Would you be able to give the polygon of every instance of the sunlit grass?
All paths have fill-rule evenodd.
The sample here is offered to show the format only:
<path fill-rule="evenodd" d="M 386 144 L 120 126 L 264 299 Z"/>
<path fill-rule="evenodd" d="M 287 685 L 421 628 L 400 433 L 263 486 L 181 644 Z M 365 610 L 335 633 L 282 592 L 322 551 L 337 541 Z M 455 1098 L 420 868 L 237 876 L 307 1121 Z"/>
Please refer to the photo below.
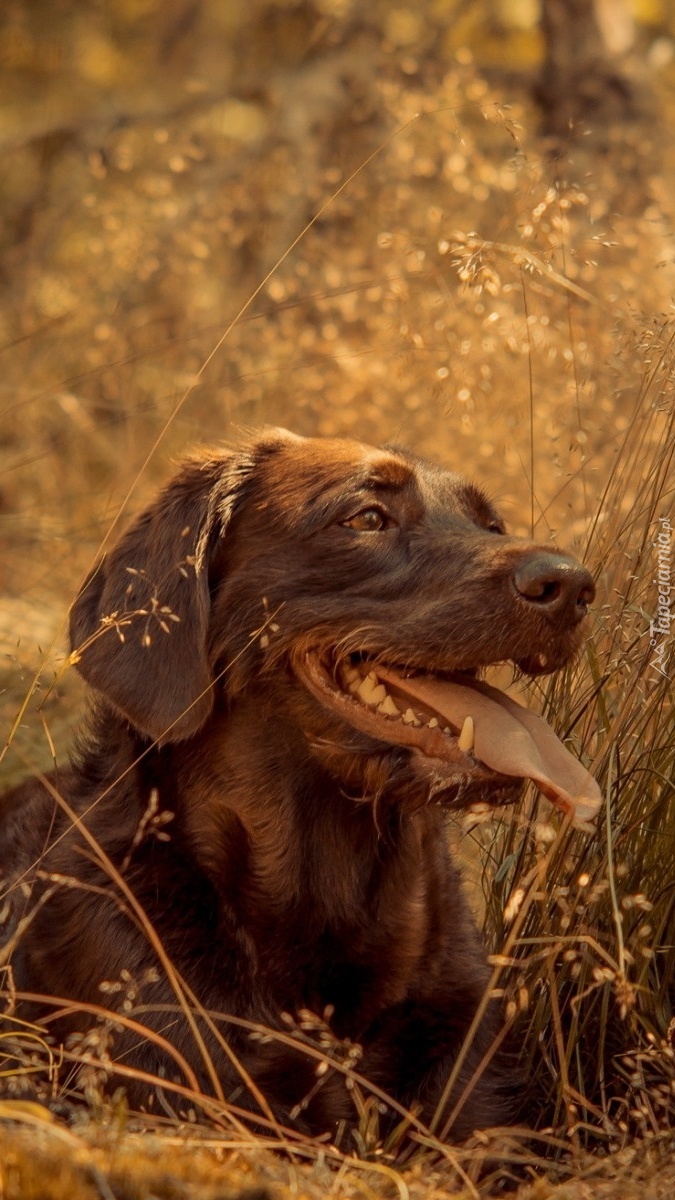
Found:
<path fill-rule="evenodd" d="M 589 523 L 587 559 L 599 583 L 595 628 L 579 662 L 541 688 L 543 707 L 561 735 L 597 776 L 605 794 L 605 808 L 593 835 L 553 827 L 539 802 L 533 820 L 509 822 L 490 847 L 484 879 L 488 925 L 498 948 L 508 945 L 509 967 L 503 972 L 508 1005 L 519 1011 L 524 1070 L 532 1100 L 544 1120 L 583 1145 L 617 1147 L 635 1134 L 657 1138 L 671 1135 L 675 1109 L 675 1059 L 669 1031 L 675 930 L 675 729 L 672 679 L 659 668 L 649 625 L 657 610 L 657 537 L 662 523 L 675 509 L 675 418 L 671 389 L 662 382 L 672 376 L 672 330 L 666 326 L 660 332 L 658 373 L 648 372 L 628 430 L 609 473 L 600 508 Z M 515 907 L 521 923 L 514 938 L 509 929 Z"/>

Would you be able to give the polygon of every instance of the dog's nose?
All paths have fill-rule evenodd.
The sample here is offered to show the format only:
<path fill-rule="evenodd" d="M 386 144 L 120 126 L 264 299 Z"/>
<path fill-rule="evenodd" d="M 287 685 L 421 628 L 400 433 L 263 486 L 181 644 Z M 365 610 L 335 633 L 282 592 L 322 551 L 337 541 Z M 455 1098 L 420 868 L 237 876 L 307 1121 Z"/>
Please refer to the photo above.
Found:
<path fill-rule="evenodd" d="M 544 610 L 547 615 L 568 619 L 575 622 L 581 620 L 586 613 L 587 607 L 595 597 L 595 586 L 590 573 L 574 559 L 557 553 L 535 552 L 523 561 L 514 572 L 513 579 L 517 591 L 522 598 Z"/>

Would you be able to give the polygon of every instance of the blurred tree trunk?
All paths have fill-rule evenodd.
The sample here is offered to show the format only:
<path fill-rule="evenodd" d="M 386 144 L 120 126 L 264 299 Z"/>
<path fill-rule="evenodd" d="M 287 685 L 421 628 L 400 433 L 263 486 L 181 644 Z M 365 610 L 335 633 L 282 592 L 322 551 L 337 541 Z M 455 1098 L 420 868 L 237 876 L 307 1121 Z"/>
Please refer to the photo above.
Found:
<path fill-rule="evenodd" d="M 545 43 L 545 59 L 538 91 L 547 131 L 560 138 L 588 131 L 601 134 L 603 127 L 635 118 L 637 106 L 636 84 L 625 61 L 634 41 L 634 29 L 627 0 L 542 0 L 541 20 Z"/>

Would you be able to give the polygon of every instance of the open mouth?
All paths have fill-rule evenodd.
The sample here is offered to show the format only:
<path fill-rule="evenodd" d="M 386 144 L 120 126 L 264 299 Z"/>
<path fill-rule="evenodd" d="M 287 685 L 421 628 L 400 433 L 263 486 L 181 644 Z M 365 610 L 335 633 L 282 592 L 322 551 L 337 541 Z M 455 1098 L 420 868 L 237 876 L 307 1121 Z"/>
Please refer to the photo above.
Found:
<path fill-rule="evenodd" d="M 582 764 L 568 751 L 546 721 L 501 691 L 463 672 L 445 676 L 401 669 L 371 661 L 350 658 L 329 664 L 317 653 L 308 653 L 295 666 L 305 685 L 320 700 L 355 727 L 386 743 L 405 746 L 428 758 L 455 779 L 464 776 L 467 780 L 505 783 L 510 779 L 531 779 L 551 802 L 570 815 L 577 826 L 596 817 L 602 798 L 597 783 Z"/>

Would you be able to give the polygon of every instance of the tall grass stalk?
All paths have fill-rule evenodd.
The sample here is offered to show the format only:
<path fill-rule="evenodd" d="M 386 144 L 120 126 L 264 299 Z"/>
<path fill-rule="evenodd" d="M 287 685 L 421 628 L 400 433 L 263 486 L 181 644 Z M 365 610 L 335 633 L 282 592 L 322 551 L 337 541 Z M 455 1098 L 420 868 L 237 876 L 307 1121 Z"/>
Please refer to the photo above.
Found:
<path fill-rule="evenodd" d="M 507 944 L 510 952 L 501 982 L 507 993 L 507 1010 L 521 1029 L 522 1067 L 534 1104 L 550 1126 L 566 1129 L 569 1140 L 615 1147 L 633 1133 L 661 1136 L 672 1129 L 675 1105 L 675 1065 L 671 1030 L 675 944 L 675 714 L 673 704 L 674 657 L 670 646 L 671 674 L 656 669 L 649 628 L 657 606 L 657 548 L 654 543 L 662 519 L 675 517 L 675 414 L 673 391 L 675 329 L 667 323 L 654 327 L 643 342 L 646 364 L 644 381 L 598 505 L 589 524 L 586 559 L 596 575 L 598 591 L 594 629 L 579 663 L 543 685 L 533 686 L 545 712 L 572 750 L 588 763 L 602 785 L 606 806 L 595 832 L 580 834 L 564 828 L 556 834 L 537 799 L 528 798 L 517 820 L 503 825 L 489 851 L 483 878 L 488 930 L 498 949 Z M 523 882 L 546 855 L 546 875 L 538 891 L 524 895 Z M 509 938 L 509 916 L 522 897 L 517 938 Z"/>

